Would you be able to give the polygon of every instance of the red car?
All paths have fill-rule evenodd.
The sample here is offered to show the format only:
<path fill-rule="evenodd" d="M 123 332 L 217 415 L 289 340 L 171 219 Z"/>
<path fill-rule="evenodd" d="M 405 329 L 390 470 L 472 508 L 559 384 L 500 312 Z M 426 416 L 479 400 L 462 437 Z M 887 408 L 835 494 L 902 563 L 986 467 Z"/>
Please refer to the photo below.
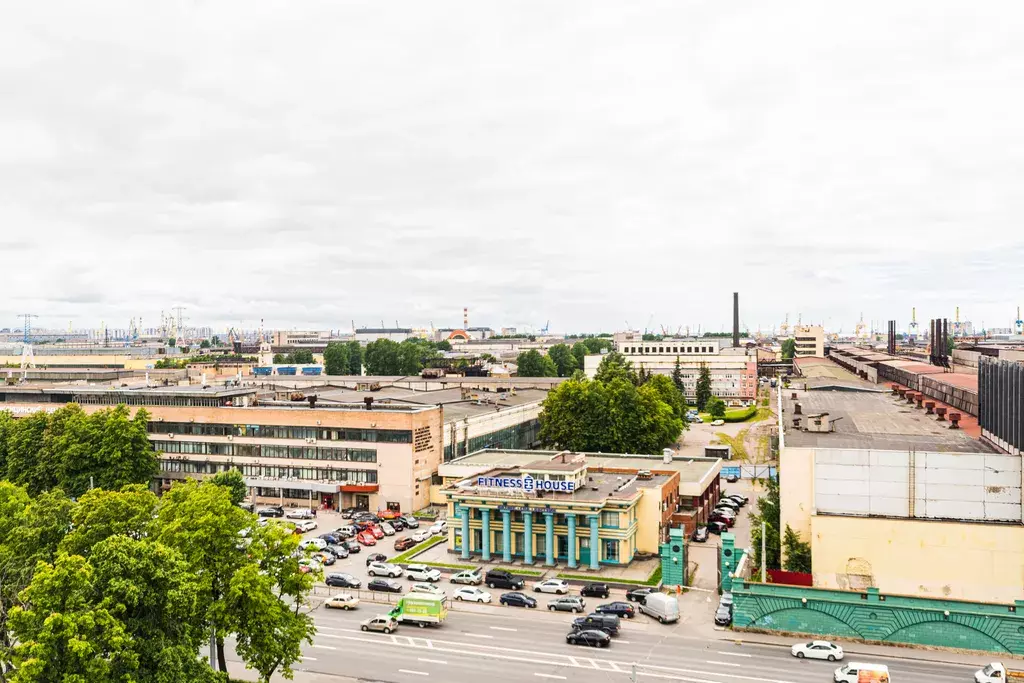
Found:
<path fill-rule="evenodd" d="M 736 516 L 729 516 L 716 513 L 712 513 L 708 521 L 715 522 L 723 522 L 726 526 L 731 528 L 735 524 L 736 520 Z"/>
<path fill-rule="evenodd" d="M 375 539 L 384 539 L 385 535 L 382 529 L 378 525 L 374 525 L 367 528 L 366 530 L 372 534 Z"/>
<path fill-rule="evenodd" d="M 374 536 L 368 529 L 359 533 L 356 538 L 359 543 L 366 546 L 372 546 L 376 545 L 376 539 Z"/>
<path fill-rule="evenodd" d="M 378 518 L 386 520 L 391 520 L 401 516 L 401 512 L 394 510 L 385 510 L 378 513 Z"/>

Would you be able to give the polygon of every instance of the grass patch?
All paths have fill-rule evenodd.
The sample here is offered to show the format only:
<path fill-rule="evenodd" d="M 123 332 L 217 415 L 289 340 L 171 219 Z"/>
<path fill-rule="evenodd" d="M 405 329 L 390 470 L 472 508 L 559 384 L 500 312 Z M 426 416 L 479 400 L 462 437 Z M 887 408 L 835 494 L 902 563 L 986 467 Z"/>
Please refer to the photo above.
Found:
<path fill-rule="evenodd" d="M 733 460 L 749 461 L 749 457 L 745 447 L 745 438 L 749 428 L 740 431 L 735 437 L 731 437 L 727 434 L 720 432 L 715 434 L 720 442 L 729 446 L 732 448 Z"/>
<path fill-rule="evenodd" d="M 389 560 L 389 562 L 398 564 L 407 562 L 417 554 L 426 550 L 434 546 L 447 541 L 447 536 L 435 536 L 411 548 L 405 552 Z"/>
<path fill-rule="evenodd" d="M 652 572 L 646 580 L 632 579 L 603 579 L 599 576 L 589 575 L 582 575 L 562 573 L 557 574 L 557 578 L 569 580 L 582 580 L 592 582 L 605 582 L 617 584 L 624 584 L 640 586 L 656 586 L 662 581 L 662 571 L 660 563 Z"/>
<path fill-rule="evenodd" d="M 423 562 L 422 564 L 430 567 L 451 569 L 461 571 L 478 569 L 479 567 L 474 565 L 441 563 L 437 562 Z"/>

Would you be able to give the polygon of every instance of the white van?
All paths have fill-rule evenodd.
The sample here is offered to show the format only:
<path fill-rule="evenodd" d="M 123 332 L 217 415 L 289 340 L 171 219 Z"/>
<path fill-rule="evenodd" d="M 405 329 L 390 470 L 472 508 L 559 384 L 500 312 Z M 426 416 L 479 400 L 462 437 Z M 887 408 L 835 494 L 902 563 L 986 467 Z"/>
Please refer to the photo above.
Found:
<path fill-rule="evenodd" d="M 667 595 L 659 592 L 652 592 L 645 597 L 640 603 L 638 607 L 639 611 L 655 618 L 661 623 L 672 623 L 678 621 L 680 617 L 679 604 L 676 597 Z"/>
<path fill-rule="evenodd" d="M 850 662 L 836 669 L 834 675 L 834 679 L 835 683 L 890 683 L 888 668 L 884 665 L 866 663 Z"/>

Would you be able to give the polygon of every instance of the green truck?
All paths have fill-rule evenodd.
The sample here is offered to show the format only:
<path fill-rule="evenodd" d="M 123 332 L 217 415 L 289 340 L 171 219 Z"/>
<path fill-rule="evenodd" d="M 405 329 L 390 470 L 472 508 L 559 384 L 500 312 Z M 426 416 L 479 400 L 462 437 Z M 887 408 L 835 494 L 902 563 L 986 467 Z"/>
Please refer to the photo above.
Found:
<path fill-rule="evenodd" d="M 447 610 L 444 605 L 444 597 L 421 593 L 408 593 L 400 599 L 393 609 L 388 614 L 398 622 L 405 624 L 414 624 L 422 628 L 429 626 L 438 626 L 443 623 L 447 615 Z"/>

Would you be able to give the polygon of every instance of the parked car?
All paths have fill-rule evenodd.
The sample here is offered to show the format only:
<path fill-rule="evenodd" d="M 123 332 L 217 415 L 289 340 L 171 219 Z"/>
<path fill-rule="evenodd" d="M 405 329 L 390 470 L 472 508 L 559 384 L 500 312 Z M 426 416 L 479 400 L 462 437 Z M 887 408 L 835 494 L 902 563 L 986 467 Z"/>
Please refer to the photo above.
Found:
<path fill-rule="evenodd" d="M 730 474 L 726 476 L 726 482 L 731 483 L 735 483 L 739 481 L 739 476 L 733 473 L 730 473 Z"/>
<path fill-rule="evenodd" d="M 362 548 L 360 543 L 355 538 L 344 541 L 342 545 L 348 549 L 350 553 L 360 553 Z"/>
<path fill-rule="evenodd" d="M 396 532 L 395 527 L 387 521 L 382 521 L 379 527 L 385 536 L 394 536 Z"/>
<path fill-rule="evenodd" d="M 358 606 L 359 602 L 358 598 L 346 593 L 340 593 L 327 599 L 324 604 L 325 608 L 349 610 L 354 609 Z"/>
<path fill-rule="evenodd" d="M 354 537 L 358 530 L 353 525 L 349 524 L 347 525 L 343 525 L 339 527 L 332 532 L 337 535 L 343 539 Z"/>
<path fill-rule="evenodd" d="M 342 540 L 340 536 L 332 532 L 326 532 L 317 536 L 323 539 L 329 544 L 335 544 Z"/>
<path fill-rule="evenodd" d="M 794 657 L 800 658 L 821 659 L 832 661 L 842 660 L 844 656 L 842 648 L 828 641 L 810 641 L 812 642 L 799 643 L 792 646 L 791 653 Z"/>
<path fill-rule="evenodd" d="M 625 596 L 628 601 L 633 602 L 638 602 L 643 603 L 645 599 L 650 593 L 654 592 L 654 589 L 650 588 L 635 588 L 628 591 Z"/>
<path fill-rule="evenodd" d="M 367 573 L 371 576 L 385 576 L 393 578 L 399 577 L 403 574 L 403 570 L 400 566 L 383 562 L 373 562 L 368 565 Z"/>
<path fill-rule="evenodd" d="M 263 517 L 270 517 L 279 518 L 284 517 L 284 509 L 279 506 L 269 506 L 261 508 L 257 511 L 258 516 Z"/>
<path fill-rule="evenodd" d="M 728 530 L 728 525 L 724 522 L 712 520 L 708 522 L 707 526 L 709 533 L 720 535 L 724 532 Z"/>
<path fill-rule="evenodd" d="M 387 521 L 396 531 L 400 531 L 406 528 L 408 528 L 405 522 L 403 517 L 400 516 L 395 518 Z"/>
<path fill-rule="evenodd" d="M 443 599 L 447 597 L 445 591 L 434 584 L 423 582 L 419 582 L 411 585 L 409 591 L 417 593 L 424 593 L 437 596 Z"/>
<path fill-rule="evenodd" d="M 367 530 L 374 526 L 376 523 L 368 519 L 353 519 L 353 525 L 357 531 L 357 533 Z"/>
<path fill-rule="evenodd" d="M 394 542 L 394 549 L 397 551 L 403 551 L 411 548 L 416 545 L 416 541 L 410 537 L 403 537 L 397 538 Z"/>
<path fill-rule="evenodd" d="M 300 533 L 304 533 L 315 530 L 318 526 L 316 522 L 312 520 L 306 520 L 295 523 L 295 529 Z"/>
<path fill-rule="evenodd" d="M 520 590 L 524 587 L 525 583 L 523 579 L 512 575 L 509 571 L 495 569 L 488 571 L 485 577 L 485 583 L 491 588 L 501 588 L 515 590 Z"/>
<path fill-rule="evenodd" d="M 285 516 L 289 519 L 308 520 L 314 518 L 314 514 L 310 509 L 304 508 L 299 508 L 288 512 Z"/>
<path fill-rule="evenodd" d="M 416 581 L 429 582 L 438 582 L 441 577 L 440 571 L 422 564 L 411 564 L 406 567 L 406 573 L 409 579 Z"/>
<path fill-rule="evenodd" d="M 482 584 L 482 576 L 479 569 L 474 569 L 472 570 L 466 570 L 453 574 L 450 578 L 450 582 L 454 584 L 465 584 L 475 586 Z"/>
<path fill-rule="evenodd" d="M 389 634 L 396 629 L 398 624 L 393 618 L 388 615 L 381 615 L 362 621 L 360 627 L 362 631 L 378 631 Z"/>
<path fill-rule="evenodd" d="M 387 562 L 387 556 L 381 553 L 370 553 L 365 559 L 365 564 L 368 568 L 372 562 Z"/>
<path fill-rule="evenodd" d="M 448 528 L 447 526 L 447 522 L 443 520 L 434 523 L 429 529 L 431 535 L 439 535 L 447 533 Z"/>
<path fill-rule="evenodd" d="M 240 508 L 250 513 L 255 511 L 255 504 L 247 502 L 243 502 L 238 504 Z"/>
<path fill-rule="evenodd" d="M 305 550 L 316 550 L 318 551 L 323 550 L 328 546 L 327 542 L 319 538 L 309 538 L 311 539 L 306 539 L 300 542 L 299 547 Z"/>
<path fill-rule="evenodd" d="M 574 645 L 580 645 L 603 648 L 609 647 L 611 640 L 610 636 L 603 631 L 594 629 L 586 629 L 584 630 L 574 630 L 567 634 L 566 639 L 566 643 Z"/>
<path fill-rule="evenodd" d="M 385 579 L 377 578 L 369 581 L 366 588 L 371 591 L 381 592 L 402 593 L 402 586 L 392 579 Z"/>
<path fill-rule="evenodd" d="M 321 565 L 314 559 L 310 558 L 301 558 L 298 562 L 300 572 L 304 574 L 313 571 L 318 571 L 321 569 Z"/>
<path fill-rule="evenodd" d="M 333 586 L 347 588 L 360 588 L 362 584 L 360 580 L 347 573 L 328 573 L 325 579 L 325 583 L 329 586 Z"/>
<path fill-rule="evenodd" d="M 638 606 L 638 611 L 654 618 L 660 623 L 665 624 L 679 622 L 680 614 L 679 603 L 677 597 L 657 592 L 651 592 Z"/>
<path fill-rule="evenodd" d="M 727 626 L 731 624 L 732 620 L 732 611 L 727 607 L 720 605 L 715 613 L 714 622 L 716 625 Z"/>
<path fill-rule="evenodd" d="M 736 517 L 734 514 L 730 514 L 722 510 L 716 509 L 712 513 L 709 518 L 709 522 L 719 522 L 723 523 L 728 527 L 732 527 L 736 521 Z"/>
<path fill-rule="evenodd" d="M 501 595 L 499 599 L 500 604 L 510 606 L 533 608 L 537 608 L 537 603 L 536 599 L 523 593 L 517 592 L 509 592 Z"/>
<path fill-rule="evenodd" d="M 731 509 L 737 513 L 741 506 L 737 501 L 731 498 L 726 497 L 719 500 L 715 507 L 718 508 L 727 508 Z"/>
<path fill-rule="evenodd" d="M 331 553 L 326 551 L 315 553 L 310 557 L 323 565 L 328 566 L 333 565 L 336 561 L 335 556 Z"/>
<path fill-rule="evenodd" d="M 574 613 L 580 613 L 584 611 L 585 607 L 585 602 L 582 597 L 576 596 L 566 596 L 553 599 L 547 604 L 550 611 L 566 611 Z"/>
<path fill-rule="evenodd" d="M 711 426 L 721 426 L 725 424 L 725 421 L 722 419 L 716 419 L 711 422 Z"/>
<path fill-rule="evenodd" d="M 594 610 L 598 613 L 605 614 L 613 614 L 620 617 L 631 619 L 635 617 L 635 611 L 633 605 L 627 602 L 617 601 L 600 605 Z"/>
<path fill-rule="evenodd" d="M 380 521 L 378 517 L 374 514 L 368 511 L 362 510 L 364 511 L 359 511 L 353 514 L 352 519 L 354 523 L 361 520 L 376 524 Z"/>
<path fill-rule="evenodd" d="M 490 593 L 479 588 L 470 586 L 465 586 L 456 590 L 453 595 L 454 599 L 460 601 L 464 601 L 485 603 L 489 603 L 493 600 Z"/>
<path fill-rule="evenodd" d="M 608 585 L 604 583 L 587 583 L 581 588 L 580 596 L 597 597 L 604 599 L 608 598 L 610 593 Z"/>
<path fill-rule="evenodd" d="M 357 508 L 352 507 L 348 507 L 341 510 L 341 515 L 343 519 L 351 519 L 354 513 L 357 512 Z"/>
<path fill-rule="evenodd" d="M 382 520 L 390 520 L 401 516 L 401 512 L 397 510 L 387 509 L 379 512 L 378 517 Z"/>
<path fill-rule="evenodd" d="M 349 557 L 350 553 L 348 549 L 344 545 L 336 544 L 329 544 L 325 550 L 334 555 L 338 559 L 345 559 Z"/>
<path fill-rule="evenodd" d="M 401 517 L 406 527 L 410 529 L 417 529 L 419 526 L 419 522 L 413 515 L 406 514 Z"/>
<path fill-rule="evenodd" d="M 734 600 L 731 592 L 724 592 L 720 597 L 719 605 L 727 607 L 731 610 L 733 607 Z"/>
<path fill-rule="evenodd" d="M 357 535 L 356 539 L 359 543 L 363 545 L 370 546 L 376 545 L 376 539 L 370 531 L 366 530 L 361 532 Z"/>
<path fill-rule="evenodd" d="M 419 543 L 428 540 L 432 536 L 428 530 L 419 530 L 414 532 L 411 537 L 415 543 Z"/>
<path fill-rule="evenodd" d="M 703 419 L 698 415 L 692 415 L 692 414 L 687 416 L 688 421 L 691 423 L 703 423 Z"/>
<path fill-rule="evenodd" d="M 742 507 L 749 503 L 749 497 L 738 494 L 731 494 L 726 497 L 738 503 L 740 507 Z"/>
<path fill-rule="evenodd" d="M 376 540 L 380 540 L 384 538 L 385 534 L 380 526 L 375 524 L 367 528 L 363 533 L 367 532 L 371 533 Z"/>
<path fill-rule="evenodd" d="M 570 587 L 566 581 L 559 579 L 549 579 L 534 584 L 533 591 L 540 593 L 552 593 L 560 595 L 568 594 Z"/>
<path fill-rule="evenodd" d="M 708 530 L 706 526 L 701 526 L 696 528 L 691 536 L 691 541 L 701 543 L 707 542 L 709 535 Z"/>

